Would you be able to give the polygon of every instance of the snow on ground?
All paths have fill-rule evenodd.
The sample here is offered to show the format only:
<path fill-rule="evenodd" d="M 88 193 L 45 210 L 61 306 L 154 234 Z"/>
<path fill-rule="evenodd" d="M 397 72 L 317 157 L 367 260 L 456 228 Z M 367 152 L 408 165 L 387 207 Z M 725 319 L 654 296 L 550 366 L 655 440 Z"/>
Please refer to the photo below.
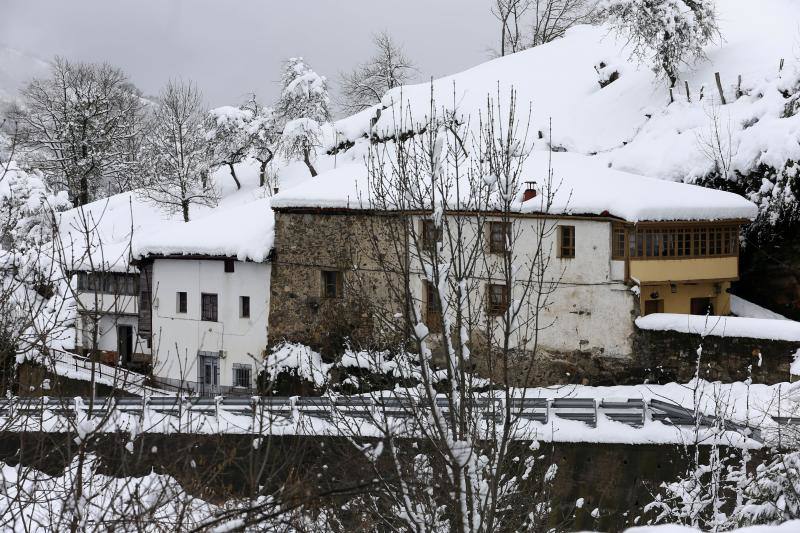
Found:
<path fill-rule="evenodd" d="M 800 160 L 800 116 L 783 118 L 785 100 L 779 91 L 792 87 L 800 76 L 796 66 L 797 22 L 800 17 L 800 4 L 792 0 L 762 0 L 756 10 L 749 0 L 723 0 L 716 2 L 722 38 L 706 47 L 707 58 L 692 66 L 683 66 L 671 105 L 667 84 L 654 76 L 649 64 L 636 65 L 624 40 L 605 26 L 581 26 L 570 29 L 564 38 L 525 51 L 494 60 L 432 82 L 437 109 L 455 110 L 462 119 L 470 115 L 475 126 L 479 111 L 485 112 L 488 94 L 506 109 L 511 88 L 516 91 L 520 116 L 526 116 L 530 105 L 532 112 L 531 134 L 541 133 L 543 143 L 591 156 L 616 168 L 663 179 L 680 180 L 706 174 L 714 164 L 699 148 L 698 140 L 709 133 L 713 106 L 720 102 L 713 75 L 719 71 L 727 103 L 716 112 L 724 132 L 730 123 L 733 170 L 746 171 L 763 161 L 779 168 L 788 159 Z M 394 89 L 383 96 L 382 112 L 372 133 L 382 138 L 393 136 L 401 118 L 412 117 L 412 122 L 422 123 L 430 111 L 431 84 L 423 83 Z M 341 136 L 355 142 L 368 128 L 374 112 L 367 111 L 341 121 L 337 127 Z M 620 79 L 601 89 L 596 69 L 605 62 L 605 71 L 618 70 Z M 743 96 L 734 98 L 739 74 Z M 683 81 L 689 84 L 691 102 L 687 102 Z M 783 70 L 777 71 L 781 58 L 787 60 Z"/>
<path fill-rule="evenodd" d="M 722 337 L 739 337 L 800 342 L 800 322 L 782 319 L 710 316 L 662 313 L 656 313 L 635 319 L 636 326 L 641 329 L 659 331 L 673 331 L 704 336 L 708 335 Z"/>
<path fill-rule="evenodd" d="M 546 205 L 548 194 L 541 194 L 526 202 L 518 201 L 512 209 L 525 212 L 577 215 L 611 215 L 630 221 L 752 219 L 757 215 L 757 206 L 738 195 L 687 184 L 664 181 L 610 169 L 595 158 L 569 153 L 534 152 L 525 165 L 523 173 L 527 180 L 536 181 L 537 187 L 549 189 L 552 194 L 551 205 Z M 340 166 L 296 187 L 280 193 L 273 198 L 273 207 L 309 207 L 366 209 L 383 205 L 384 197 L 377 198 L 374 184 L 370 182 L 365 164 L 350 164 Z M 471 189 L 466 184 L 459 189 L 464 196 L 450 199 L 451 207 L 469 204 Z M 550 169 L 553 173 L 552 186 L 546 185 Z"/>
<path fill-rule="evenodd" d="M 731 533 L 795 533 L 800 530 L 800 520 L 792 520 L 782 524 L 749 526 L 732 530 Z M 672 524 L 664 524 L 662 525 L 655 525 L 636 527 L 625 530 L 625 533 L 700 533 L 701 530 L 692 527 Z"/>
<path fill-rule="evenodd" d="M 781 320 L 790 320 L 783 316 L 735 295 L 731 294 L 730 296 L 731 310 L 732 314 L 739 317 Z"/>

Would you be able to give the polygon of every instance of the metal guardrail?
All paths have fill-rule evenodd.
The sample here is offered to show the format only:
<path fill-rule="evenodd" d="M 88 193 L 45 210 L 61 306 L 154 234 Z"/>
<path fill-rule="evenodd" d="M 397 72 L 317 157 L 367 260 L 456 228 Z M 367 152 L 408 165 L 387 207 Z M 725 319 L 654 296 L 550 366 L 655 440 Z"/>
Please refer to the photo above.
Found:
<path fill-rule="evenodd" d="M 399 418 L 413 418 L 417 406 L 412 397 L 392 396 L 373 397 L 367 396 L 310 397 L 240 396 L 211 398 L 203 397 L 150 396 L 146 397 L 95 398 L 93 412 L 99 416 L 115 411 L 140 414 L 145 408 L 160 413 L 174 415 L 190 412 L 213 415 L 219 410 L 249 416 L 265 413 L 286 418 L 298 415 L 331 420 L 337 416 L 360 418 L 382 417 Z M 714 427 L 718 422 L 713 418 L 702 414 L 696 419 L 693 411 L 675 404 L 655 399 L 647 401 L 640 398 L 627 399 L 559 398 L 510 398 L 509 406 L 512 417 L 546 424 L 557 418 L 581 422 L 591 427 L 596 427 L 599 416 L 633 427 L 643 427 L 649 420 L 675 426 L 693 426 Z M 86 411 L 89 399 L 45 397 L 35 398 L 18 397 L 9 399 L 0 399 L 0 415 L 38 413 L 46 409 L 56 414 L 73 415 L 78 407 Z M 470 400 L 472 406 L 479 415 L 487 419 L 502 420 L 505 415 L 504 400 L 481 397 Z M 726 430 L 736 431 L 760 440 L 759 430 L 724 419 L 721 423 Z M 445 414 L 451 409 L 451 404 L 445 396 L 436 397 L 436 405 Z M 800 418 L 772 417 L 779 424 L 800 424 Z"/>

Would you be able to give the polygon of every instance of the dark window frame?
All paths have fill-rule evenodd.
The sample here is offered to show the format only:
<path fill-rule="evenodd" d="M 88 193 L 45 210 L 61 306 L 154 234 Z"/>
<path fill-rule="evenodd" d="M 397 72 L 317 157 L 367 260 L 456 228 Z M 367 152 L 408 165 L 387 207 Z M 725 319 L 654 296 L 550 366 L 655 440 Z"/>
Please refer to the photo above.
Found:
<path fill-rule="evenodd" d="M 232 367 L 232 387 L 251 388 L 252 386 L 252 365 L 239 363 L 234 363 Z"/>
<path fill-rule="evenodd" d="M 624 260 L 628 246 L 627 239 L 627 231 L 625 227 L 620 225 L 612 225 L 612 250 L 611 252 L 612 260 Z"/>
<path fill-rule="evenodd" d="M 509 251 L 512 229 L 512 223 L 503 221 L 489 221 L 489 252 L 495 254 L 503 254 Z"/>
<path fill-rule="evenodd" d="M 558 240 L 558 257 L 564 259 L 573 259 L 576 255 L 576 233 L 575 226 L 571 225 L 559 225 L 557 234 Z"/>
<path fill-rule="evenodd" d="M 510 298 L 508 287 L 506 284 L 496 283 L 489 283 L 487 286 L 487 313 L 491 316 L 501 316 L 508 310 Z"/>
<path fill-rule="evenodd" d="M 423 280 L 423 285 L 425 301 L 425 323 L 430 333 L 440 333 L 442 328 L 442 318 L 441 303 L 436 286 L 431 282 L 427 280 Z"/>
<path fill-rule="evenodd" d="M 201 321 L 212 322 L 218 322 L 218 294 L 212 293 L 201 293 Z"/>
<path fill-rule="evenodd" d="M 436 228 L 435 221 L 428 219 L 423 219 L 421 222 L 420 239 L 423 250 L 428 251 L 436 251 L 439 243 L 443 242 L 443 228 L 440 227 Z"/>
<path fill-rule="evenodd" d="M 336 270 L 322 270 L 320 274 L 320 294 L 323 299 L 335 299 L 342 298 L 343 294 L 343 272 Z"/>
<path fill-rule="evenodd" d="M 181 314 L 188 314 L 188 293 L 185 291 L 177 291 L 176 296 L 176 313 Z"/>
<path fill-rule="evenodd" d="M 234 273 L 235 271 L 235 260 L 230 258 L 227 258 L 223 260 L 224 266 L 224 272 L 227 273 Z"/>
<path fill-rule="evenodd" d="M 251 309 L 250 308 L 250 296 L 239 296 L 239 310 L 240 310 L 239 314 L 240 318 L 250 318 Z"/>

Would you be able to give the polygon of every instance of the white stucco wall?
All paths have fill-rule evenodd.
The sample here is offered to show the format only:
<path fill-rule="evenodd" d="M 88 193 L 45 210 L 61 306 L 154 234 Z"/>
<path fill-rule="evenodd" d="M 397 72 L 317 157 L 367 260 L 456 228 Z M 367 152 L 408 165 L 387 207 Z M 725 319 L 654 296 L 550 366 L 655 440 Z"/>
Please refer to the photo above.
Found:
<path fill-rule="evenodd" d="M 267 342 L 267 324 L 269 304 L 270 263 L 235 262 L 234 273 L 225 273 L 223 260 L 173 259 L 156 259 L 153 264 L 153 338 L 152 349 L 154 361 L 153 370 L 155 376 L 177 380 L 196 381 L 198 377 L 197 352 L 219 352 L 224 350 L 227 355 L 219 360 L 219 386 L 232 386 L 232 370 L 234 363 L 251 364 L 253 380 Z M 216 322 L 201 321 L 201 293 L 218 294 L 218 318 Z M 240 318 L 240 296 L 250 296 L 250 318 Z M 187 313 L 177 313 L 177 292 L 187 292 Z"/>
<path fill-rule="evenodd" d="M 552 291 L 547 298 L 549 304 L 539 312 L 538 346 L 546 350 L 563 351 L 583 350 L 600 352 L 612 356 L 623 356 L 631 354 L 630 337 L 634 330 L 634 317 L 631 313 L 635 305 L 635 297 L 624 283 L 624 261 L 611 261 L 611 223 L 606 221 L 571 219 L 547 220 L 528 218 L 513 218 L 514 264 L 520 268 L 510 298 L 520 300 L 525 292 L 525 284 L 532 285 L 537 290 L 538 282 L 528 283 L 527 274 L 535 265 L 544 265 L 543 292 Z M 476 283 L 483 289 L 492 281 L 501 283 L 500 255 L 486 253 L 487 262 L 478 266 L 476 273 Z M 562 259 L 557 256 L 558 225 L 575 226 L 575 257 Z M 531 345 L 535 330 L 529 329 L 518 333 L 513 341 L 516 346 Z M 423 274 L 418 270 L 418 294 L 423 302 Z M 536 256 L 540 234 L 544 241 L 540 256 Z M 485 299 L 476 306 L 485 314 Z M 532 291 L 526 300 L 534 303 L 535 295 Z M 488 228 L 485 233 L 488 248 Z"/>
<path fill-rule="evenodd" d="M 138 295 L 130 295 L 99 293 L 88 291 L 77 292 L 78 316 L 76 323 L 76 346 L 85 349 L 95 349 L 103 351 L 118 351 L 117 325 L 125 325 L 133 327 L 133 352 L 143 354 L 148 354 L 149 350 L 142 339 L 138 337 Z M 91 330 L 92 322 L 87 316 L 88 313 L 101 315 L 97 325 L 97 347 L 93 346 L 94 340 Z"/>

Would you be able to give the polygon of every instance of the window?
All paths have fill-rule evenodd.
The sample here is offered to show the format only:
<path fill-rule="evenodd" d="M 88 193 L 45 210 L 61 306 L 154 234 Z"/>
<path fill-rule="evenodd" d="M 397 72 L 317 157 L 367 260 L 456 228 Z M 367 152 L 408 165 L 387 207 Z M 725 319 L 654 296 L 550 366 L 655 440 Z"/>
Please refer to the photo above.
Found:
<path fill-rule="evenodd" d="M 177 292 L 177 313 L 187 313 L 187 292 Z"/>
<path fill-rule="evenodd" d="M 139 278 L 137 274 L 116 273 L 102 272 L 80 272 L 78 275 L 78 290 L 87 291 L 117 295 L 136 295 L 139 291 L 138 284 Z"/>
<path fill-rule="evenodd" d="M 575 258 L 575 226 L 559 226 L 558 229 L 559 252 L 558 256 L 561 258 Z"/>
<path fill-rule="evenodd" d="M 322 271 L 321 276 L 321 294 L 323 298 L 340 298 L 342 295 L 342 273 L 338 271 Z"/>
<path fill-rule="evenodd" d="M 681 258 L 724 256 L 737 256 L 739 249 L 739 227 L 735 225 L 728 226 L 686 227 L 651 227 L 637 228 L 635 234 L 630 236 L 630 257 L 635 258 L 658 258 L 662 257 Z"/>
<path fill-rule="evenodd" d="M 614 226 L 612 230 L 612 260 L 622 260 L 625 258 L 626 240 L 626 235 L 625 228 L 621 226 Z"/>
<path fill-rule="evenodd" d="M 232 385 L 235 387 L 251 388 L 252 383 L 251 379 L 252 373 L 251 365 L 234 363 L 232 368 L 233 374 L 233 380 Z"/>
<path fill-rule="evenodd" d="M 201 296 L 201 321 L 209 321 L 216 322 L 218 319 L 218 294 L 213 294 L 203 293 Z"/>
<path fill-rule="evenodd" d="M 657 299 L 655 300 L 649 300 L 645 301 L 645 315 L 656 313 L 663 313 L 663 309 L 664 299 Z"/>
<path fill-rule="evenodd" d="M 224 262 L 224 272 L 227 273 L 233 273 L 235 270 L 235 263 L 234 259 L 225 259 Z"/>
<path fill-rule="evenodd" d="M 690 298 L 690 311 L 692 315 L 714 315 L 713 303 L 711 298 L 705 297 L 699 298 Z"/>
<path fill-rule="evenodd" d="M 240 318 L 250 318 L 250 296 L 240 296 Z"/>
<path fill-rule="evenodd" d="M 435 251 L 437 248 L 437 243 L 442 242 L 442 228 L 437 228 L 433 220 L 422 220 L 422 226 L 421 237 L 423 249 L 427 251 Z"/>
<path fill-rule="evenodd" d="M 425 297 L 425 309 L 426 313 L 425 322 L 430 332 L 436 333 L 441 332 L 442 321 L 441 310 L 441 303 L 438 292 L 434 284 L 426 280 L 424 281 Z"/>
<path fill-rule="evenodd" d="M 491 253 L 503 253 L 507 252 L 511 236 L 511 223 L 503 222 L 490 222 L 489 248 Z"/>
<path fill-rule="evenodd" d="M 501 315 L 506 312 L 509 304 L 509 300 L 508 287 L 504 284 L 488 284 L 488 313 L 491 315 Z"/>

